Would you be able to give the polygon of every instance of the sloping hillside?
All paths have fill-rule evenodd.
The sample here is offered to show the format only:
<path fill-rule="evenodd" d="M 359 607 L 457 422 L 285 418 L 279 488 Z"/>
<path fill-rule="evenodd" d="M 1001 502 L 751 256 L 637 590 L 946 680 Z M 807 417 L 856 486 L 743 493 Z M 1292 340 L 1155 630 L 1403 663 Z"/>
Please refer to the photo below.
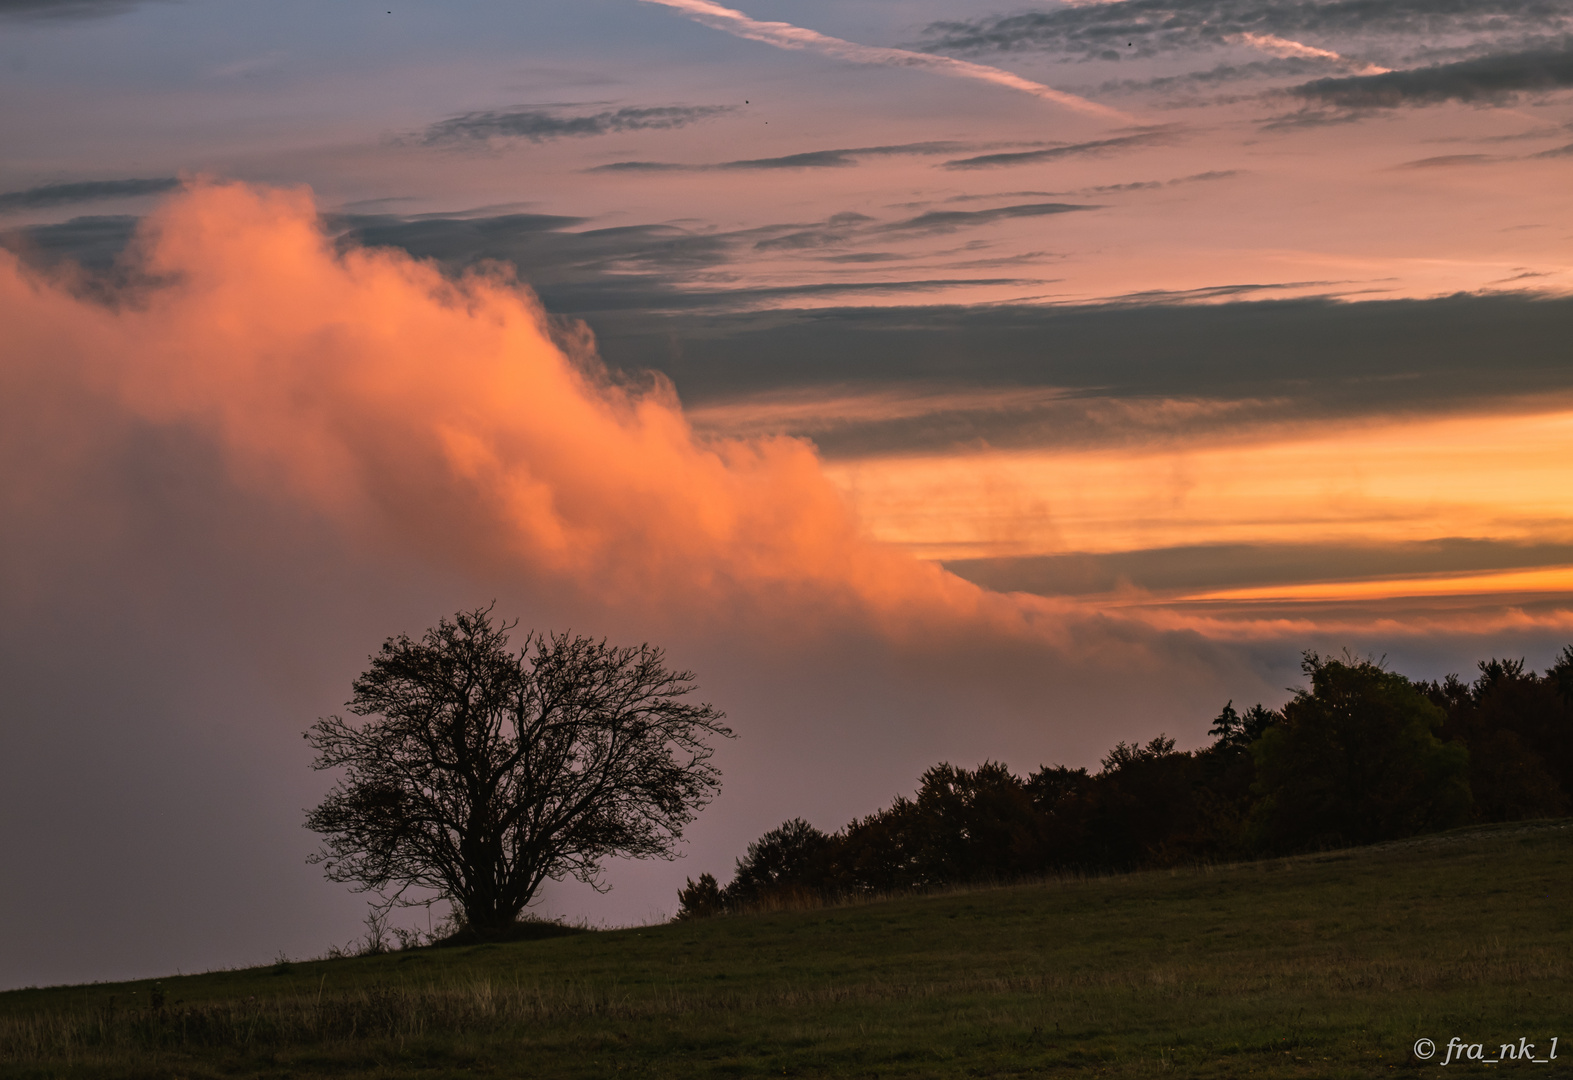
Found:
<path fill-rule="evenodd" d="M 1474 1065 L 1439 1067 L 1450 1038 L 1482 1044 L 1488 1057 L 1525 1038 L 1543 1057 L 1560 1037 L 1559 1061 L 1532 1067 L 1534 1076 L 1562 1075 L 1573 1051 L 1573 821 L 1480 828 L 1365 849 L 1248 864 L 1041 883 L 808 911 L 785 911 L 510 944 L 416 951 L 123 984 L 21 991 L 0 995 L 0 1071 L 9 1076 L 434 1076 L 468 1072 L 539 1077 L 1025 1076 L 1084 1070 L 1124 1075 L 1377 1076 L 1414 1064 L 1420 1074 L 1451 1075 Z M 1441 1048 L 1429 1067 L 1412 1060 L 1410 1047 L 1424 1037 Z"/>

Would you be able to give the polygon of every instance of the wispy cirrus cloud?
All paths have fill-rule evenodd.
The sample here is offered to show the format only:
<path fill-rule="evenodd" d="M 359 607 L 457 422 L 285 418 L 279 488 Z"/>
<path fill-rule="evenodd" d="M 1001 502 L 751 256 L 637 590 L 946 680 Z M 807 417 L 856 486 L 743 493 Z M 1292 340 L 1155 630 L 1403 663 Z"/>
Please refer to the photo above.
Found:
<path fill-rule="evenodd" d="M 1012 205 L 973 211 L 929 211 L 905 220 L 880 227 L 879 231 L 893 233 L 940 233 L 993 224 L 1001 220 L 1040 217 L 1101 209 L 1098 205 L 1051 202 Z"/>
<path fill-rule="evenodd" d="M 1039 163 L 1075 156 L 1101 154 L 1123 149 L 1152 145 L 1171 140 L 1173 136 L 1170 130 L 1151 130 L 1128 135 L 1027 151 L 996 153 L 946 161 L 941 167 L 952 170 L 966 170 L 1005 167 Z"/>
<path fill-rule="evenodd" d="M 1096 205 L 1055 202 L 1004 205 L 975 211 L 933 210 L 893 222 L 878 223 L 869 216 L 853 212 L 835 214 L 825 222 L 759 239 L 753 246 L 757 251 L 809 251 L 825 248 L 845 246 L 870 237 L 909 237 L 950 233 L 963 229 L 987 226 L 1003 220 L 1042 217 L 1103 208 Z"/>
<path fill-rule="evenodd" d="M 1048 86 L 995 67 L 912 50 L 859 44 L 786 23 L 756 20 L 739 11 L 705 0 L 642 0 L 681 11 L 702 24 L 736 36 L 790 50 L 807 50 L 855 63 L 926 70 L 938 74 L 989 83 L 1025 93 L 1082 113 L 1128 122 L 1132 118 L 1118 110 Z"/>
<path fill-rule="evenodd" d="M 1231 179 L 1243 175 L 1242 170 L 1210 170 L 1205 172 L 1174 178 L 1164 181 L 1133 182 L 1094 186 L 1080 190 L 1075 194 L 1092 194 L 1119 193 L 1132 191 L 1153 190 L 1181 185 Z"/>
<path fill-rule="evenodd" d="M 861 158 L 912 155 L 940 155 L 959 152 L 967 148 L 966 143 L 937 141 L 894 145 L 818 150 L 766 158 L 737 160 L 715 163 L 690 164 L 646 161 L 623 161 L 598 166 L 586 171 L 595 172 L 739 171 L 816 168 L 838 168 L 855 167 Z"/>
<path fill-rule="evenodd" d="M 1396 170 L 1403 171 L 1471 165 L 1488 164 L 1511 159 L 1502 156 L 1475 153 L 1473 154 L 1462 154 L 1442 155 L 1409 161 L 1393 167 Z"/>
<path fill-rule="evenodd" d="M 1363 61 L 1353 61 L 1335 51 L 1317 47 L 1275 35 L 1245 32 L 1238 35 L 1238 40 L 1270 55 L 1286 59 L 1311 59 L 1322 60 L 1341 65 L 1352 65 L 1361 75 L 1384 74 L 1390 69 Z"/>
<path fill-rule="evenodd" d="M 1162 180 L 1132 181 L 1088 186 L 1071 190 L 1018 192 L 1013 194 L 1048 197 L 1103 195 L 1158 190 L 1188 184 L 1224 180 L 1246 175 L 1240 170 L 1210 170 L 1210 171 Z M 972 202 L 1007 197 L 999 193 L 991 194 L 973 194 L 953 196 L 946 199 L 946 203 Z"/>
<path fill-rule="evenodd" d="M 502 139 L 524 139 L 537 143 L 561 138 L 597 136 L 639 130 L 669 130 L 712 119 L 733 110 L 732 105 L 624 107 L 577 115 L 566 115 L 559 108 L 523 108 L 511 110 L 488 110 L 465 113 L 429 125 L 417 138 L 419 144 L 431 146 Z"/>

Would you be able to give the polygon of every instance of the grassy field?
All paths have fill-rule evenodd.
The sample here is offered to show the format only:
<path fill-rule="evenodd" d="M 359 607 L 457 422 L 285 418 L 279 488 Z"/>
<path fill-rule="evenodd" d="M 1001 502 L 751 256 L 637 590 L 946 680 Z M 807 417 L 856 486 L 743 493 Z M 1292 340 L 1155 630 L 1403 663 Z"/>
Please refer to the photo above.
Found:
<path fill-rule="evenodd" d="M 0 1075 L 11 1077 L 447 1076 L 460 1074 L 544 1077 L 1019 1077 L 1075 1072 L 1129 1076 L 1448 1076 L 1491 1068 L 1469 1063 L 1439 1066 L 1449 1038 L 1483 1044 L 1487 1057 L 1525 1037 L 1544 1058 L 1555 1035 L 1563 1043 L 1555 1063 L 1502 1065 L 1535 1076 L 1573 1076 L 1573 821 L 1466 830 L 1383 847 L 1248 864 L 1071 880 L 460 949 L 432 949 L 131 983 L 0 993 Z M 1409 1048 L 1423 1036 L 1443 1047 L 1429 1064 L 1415 1060 Z"/>

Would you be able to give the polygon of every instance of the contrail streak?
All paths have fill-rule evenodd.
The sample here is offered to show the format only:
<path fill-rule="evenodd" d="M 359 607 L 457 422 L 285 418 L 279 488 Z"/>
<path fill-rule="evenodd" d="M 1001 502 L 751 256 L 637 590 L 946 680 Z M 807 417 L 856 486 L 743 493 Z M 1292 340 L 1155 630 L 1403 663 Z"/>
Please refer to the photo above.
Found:
<path fill-rule="evenodd" d="M 1256 48 L 1279 57 L 1298 57 L 1324 59 L 1340 63 L 1355 69 L 1361 74 L 1386 74 L 1390 69 L 1360 61 L 1353 61 L 1336 52 L 1312 46 L 1296 41 L 1269 34 L 1258 34 L 1246 32 L 1238 35 L 1238 39 Z"/>
<path fill-rule="evenodd" d="M 642 0 L 680 10 L 704 25 L 747 39 L 762 42 L 779 48 L 809 50 L 857 63 L 922 69 L 945 75 L 982 81 L 1020 91 L 1080 112 L 1129 123 L 1135 119 L 1120 111 L 1024 78 L 1002 69 L 952 58 L 888 47 L 868 46 L 825 35 L 787 23 L 760 21 L 709 0 Z"/>

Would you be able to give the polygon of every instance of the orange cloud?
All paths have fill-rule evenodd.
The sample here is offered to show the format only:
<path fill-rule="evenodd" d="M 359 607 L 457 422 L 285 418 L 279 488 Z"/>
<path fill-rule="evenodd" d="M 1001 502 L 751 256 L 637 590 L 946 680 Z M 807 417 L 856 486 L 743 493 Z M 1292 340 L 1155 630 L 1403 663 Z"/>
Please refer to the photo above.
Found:
<path fill-rule="evenodd" d="M 0 317 L 8 331 L 0 355 L 12 382 L 46 370 L 95 386 L 143 421 L 195 430 L 219 445 L 237 482 L 284 495 L 365 536 L 392 538 L 469 567 L 528 574 L 620 607 L 703 615 L 731 603 L 857 614 L 896 634 L 925 621 L 981 620 L 999 630 L 1043 637 L 1026 609 L 869 537 L 807 442 L 789 438 L 698 438 L 665 381 L 638 389 L 618 384 L 591 355 L 572 356 L 555 342 L 534 295 L 498 270 L 449 279 L 435 267 L 391 250 L 337 250 L 320 229 L 310 194 L 200 181 L 152 215 L 136 243 L 136 270 L 149 282 L 110 306 L 75 296 L 68 281 L 40 279 L 8 257 L 0 266 Z"/>

